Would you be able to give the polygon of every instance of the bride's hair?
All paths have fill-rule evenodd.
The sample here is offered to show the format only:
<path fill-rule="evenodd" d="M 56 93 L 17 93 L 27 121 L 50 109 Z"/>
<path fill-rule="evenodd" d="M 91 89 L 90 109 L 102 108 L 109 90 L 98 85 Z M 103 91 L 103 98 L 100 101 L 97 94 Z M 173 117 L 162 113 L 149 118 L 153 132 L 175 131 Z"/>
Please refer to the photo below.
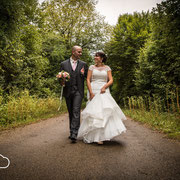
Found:
<path fill-rule="evenodd" d="M 102 62 L 105 63 L 107 59 L 107 57 L 104 52 L 96 52 L 95 56 L 99 56 L 99 57 L 103 58 Z"/>

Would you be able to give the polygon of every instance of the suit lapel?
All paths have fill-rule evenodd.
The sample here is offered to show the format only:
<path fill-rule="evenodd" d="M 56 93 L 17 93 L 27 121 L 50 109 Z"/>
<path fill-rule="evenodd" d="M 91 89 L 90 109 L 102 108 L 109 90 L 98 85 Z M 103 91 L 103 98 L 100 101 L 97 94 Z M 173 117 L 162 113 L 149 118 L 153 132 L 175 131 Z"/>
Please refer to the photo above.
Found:
<path fill-rule="evenodd" d="M 71 72 L 72 66 L 71 67 L 70 58 L 68 61 L 68 68 L 69 74 Z"/>
<path fill-rule="evenodd" d="M 80 70 L 80 61 L 78 59 L 77 66 L 77 72 L 81 71 Z"/>

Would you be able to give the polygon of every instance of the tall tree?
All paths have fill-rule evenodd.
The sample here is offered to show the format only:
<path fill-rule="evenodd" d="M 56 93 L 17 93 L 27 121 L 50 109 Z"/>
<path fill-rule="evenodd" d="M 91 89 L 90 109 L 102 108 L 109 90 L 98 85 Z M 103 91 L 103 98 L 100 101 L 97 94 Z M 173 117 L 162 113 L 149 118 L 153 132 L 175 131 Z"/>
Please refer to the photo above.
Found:
<path fill-rule="evenodd" d="M 125 97 L 135 95 L 137 94 L 136 88 L 134 82 L 135 76 L 136 58 L 137 60 L 139 50 L 144 44 L 149 35 L 149 15 L 148 11 L 147 13 L 142 12 L 142 13 L 127 14 L 121 15 L 120 16 L 116 25 L 113 32 L 112 39 L 107 43 L 106 48 L 108 55 L 109 62 L 112 68 L 115 82 L 115 84 L 113 87 L 113 94 L 118 102 L 122 102 L 122 98 Z"/>
<path fill-rule="evenodd" d="M 42 74 L 45 64 L 47 64 L 46 60 L 41 55 L 41 43 L 42 45 L 41 37 L 38 31 L 38 29 L 35 25 L 36 21 L 36 13 L 38 4 L 37 0 L 16 0 L 12 1 L 8 0 L 2 0 L 0 8 L 0 23 L 1 27 L 0 34 L 0 78 L 1 83 L 0 84 L 1 88 L 7 92 L 13 89 L 22 89 L 26 88 L 31 89 L 36 89 L 42 83 L 39 83 L 39 78 Z"/>
<path fill-rule="evenodd" d="M 157 7 L 153 9 L 151 17 L 151 24 L 152 32 L 150 37 L 144 48 L 141 49 L 139 58 L 137 62 L 139 66 L 136 73 L 136 85 L 139 91 L 140 91 L 144 94 L 148 93 L 153 94 L 157 94 L 164 99 L 167 91 L 173 90 L 171 89 L 180 85 L 180 25 L 180 0 L 168 0 L 161 3 L 157 5 Z"/>
<path fill-rule="evenodd" d="M 94 49 L 98 49 L 102 48 L 102 44 L 108 37 L 109 33 L 111 29 L 111 26 L 104 22 L 104 18 L 98 14 L 95 10 L 96 1 L 94 0 L 53 0 L 49 2 L 45 1 L 42 5 L 42 11 L 44 14 L 44 25 L 45 31 L 51 31 L 56 33 L 60 35 L 66 42 L 68 46 L 67 48 L 71 48 L 75 44 L 80 44 L 83 48 Z"/>

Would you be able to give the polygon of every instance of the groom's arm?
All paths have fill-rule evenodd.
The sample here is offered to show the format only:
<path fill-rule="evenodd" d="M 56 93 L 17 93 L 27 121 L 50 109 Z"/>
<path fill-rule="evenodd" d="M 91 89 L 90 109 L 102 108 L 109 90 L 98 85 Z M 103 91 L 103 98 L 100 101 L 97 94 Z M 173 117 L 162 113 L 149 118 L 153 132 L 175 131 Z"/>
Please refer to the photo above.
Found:
<path fill-rule="evenodd" d="M 63 63 L 61 63 L 60 66 L 60 73 L 63 69 L 64 71 L 63 64 Z"/>

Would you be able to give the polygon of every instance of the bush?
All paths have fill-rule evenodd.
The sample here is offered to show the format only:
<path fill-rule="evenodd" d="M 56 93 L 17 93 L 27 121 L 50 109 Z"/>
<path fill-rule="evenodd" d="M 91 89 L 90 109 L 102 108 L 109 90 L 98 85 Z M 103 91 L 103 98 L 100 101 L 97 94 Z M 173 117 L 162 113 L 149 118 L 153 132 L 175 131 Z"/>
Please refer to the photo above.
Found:
<path fill-rule="evenodd" d="M 29 95 L 29 91 L 26 90 L 21 93 L 18 97 L 14 95 L 8 96 L 8 99 L 6 103 L 2 103 L 0 107 L 0 115 L 1 119 L 0 120 L 0 124 L 1 128 L 9 126 L 16 126 L 16 124 L 23 124 L 29 121 L 34 121 L 38 119 L 45 118 L 60 114 L 61 113 L 66 111 L 66 107 L 64 102 L 63 101 L 61 109 L 62 110 L 58 111 L 59 102 L 59 98 L 55 97 L 39 98 L 35 96 L 31 96 Z M 4 101 L 3 100 L 2 96 L 0 96 L 0 102 Z"/>

